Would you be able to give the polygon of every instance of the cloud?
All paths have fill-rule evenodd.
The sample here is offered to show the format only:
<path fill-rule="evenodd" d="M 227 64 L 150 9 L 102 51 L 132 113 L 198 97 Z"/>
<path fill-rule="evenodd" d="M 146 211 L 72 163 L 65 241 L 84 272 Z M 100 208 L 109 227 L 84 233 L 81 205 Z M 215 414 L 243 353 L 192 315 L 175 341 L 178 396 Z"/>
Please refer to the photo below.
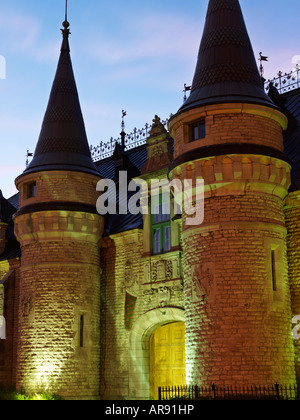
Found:
<path fill-rule="evenodd" d="M 8 8 L 1 11 L 0 20 L 0 30 L 2 35 L 0 42 L 1 50 L 6 52 L 8 54 L 21 54 L 26 55 L 27 58 L 33 59 L 39 62 L 51 62 L 57 59 L 57 53 L 60 47 L 58 42 L 56 42 L 44 36 L 42 21 L 29 14 L 20 13 L 17 9 L 12 9 Z"/>
<path fill-rule="evenodd" d="M 35 43 L 36 45 L 41 28 L 40 23 L 35 19 L 29 15 L 19 14 L 17 10 L 6 10 L 3 14 L 3 11 L 0 16 L 0 27 L 1 31 L 5 36 L 5 44 L 9 47 L 10 51 L 18 52 L 22 52 L 30 50 Z"/>
<path fill-rule="evenodd" d="M 25 115 L 24 111 L 24 115 L 16 114 L 2 114 L 0 117 L 0 133 L 3 137 L 7 133 L 19 135 L 21 136 L 25 134 L 30 134 L 39 130 L 40 129 L 42 117 L 39 114 L 38 116 L 32 115 Z"/>
<path fill-rule="evenodd" d="M 19 165 L 7 164 L 1 164 L 0 169 L 0 175 L 1 177 L 5 176 L 8 177 L 11 175 L 15 176 L 19 173 L 25 169 Z"/>
<path fill-rule="evenodd" d="M 103 64 L 114 65 L 123 62 L 132 62 L 137 60 L 150 59 L 170 59 L 183 60 L 187 58 L 195 57 L 196 52 L 198 48 L 201 34 L 197 37 L 199 30 L 199 22 L 192 22 L 186 18 L 176 15 L 163 15 L 154 13 L 145 17 L 137 16 L 133 17 L 134 25 L 130 26 L 132 22 L 124 24 L 125 26 L 121 31 L 108 39 L 103 36 L 98 34 L 94 42 L 90 43 L 87 51 L 90 56 Z M 126 32 L 126 38 L 123 36 Z"/>

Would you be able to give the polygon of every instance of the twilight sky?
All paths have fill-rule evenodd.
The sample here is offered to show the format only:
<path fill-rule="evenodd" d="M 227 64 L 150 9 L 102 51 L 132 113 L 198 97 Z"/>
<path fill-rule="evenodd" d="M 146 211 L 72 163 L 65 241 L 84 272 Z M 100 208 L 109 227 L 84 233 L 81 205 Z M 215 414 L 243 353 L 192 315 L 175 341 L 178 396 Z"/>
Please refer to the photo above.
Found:
<path fill-rule="evenodd" d="M 68 19 L 71 25 L 70 47 L 72 60 L 89 142 L 93 145 L 119 136 L 122 110 L 127 110 L 126 133 L 131 132 L 135 127 L 141 128 L 157 114 L 163 119 L 176 112 L 182 104 L 184 83 L 191 84 L 193 76 L 207 8 L 208 0 L 125 0 L 69 0 Z M 0 77 L 3 77 L 3 60 L 6 62 L 6 79 L 0 79 L 0 188 L 7 199 L 16 192 L 13 180 L 25 170 L 26 151 L 34 152 L 48 100 L 58 60 L 62 38 L 60 30 L 64 16 L 65 0 L 0 0 Z M 300 0 L 290 0 L 285 3 L 278 0 L 239 0 L 257 59 L 260 51 L 270 59 L 265 65 L 265 78 L 273 78 L 279 71 L 288 72 L 293 68 L 293 57 L 300 54 L 299 30 L 300 26 Z"/>

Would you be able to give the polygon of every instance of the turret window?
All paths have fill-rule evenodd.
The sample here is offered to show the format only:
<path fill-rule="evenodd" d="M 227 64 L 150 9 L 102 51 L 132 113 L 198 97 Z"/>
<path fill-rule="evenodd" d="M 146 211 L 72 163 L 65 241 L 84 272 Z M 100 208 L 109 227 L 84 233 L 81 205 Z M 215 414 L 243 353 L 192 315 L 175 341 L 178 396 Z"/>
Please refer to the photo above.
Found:
<path fill-rule="evenodd" d="M 28 199 L 36 196 L 36 182 L 32 182 L 25 185 L 25 197 Z"/>
<path fill-rule="evenodd" d="M 206 130 L 205 119 L 203 119 L 189 126 L 189 136 L 190 142 L 192 142 L 200 139 L 205 138 L 206 134 Z"/>

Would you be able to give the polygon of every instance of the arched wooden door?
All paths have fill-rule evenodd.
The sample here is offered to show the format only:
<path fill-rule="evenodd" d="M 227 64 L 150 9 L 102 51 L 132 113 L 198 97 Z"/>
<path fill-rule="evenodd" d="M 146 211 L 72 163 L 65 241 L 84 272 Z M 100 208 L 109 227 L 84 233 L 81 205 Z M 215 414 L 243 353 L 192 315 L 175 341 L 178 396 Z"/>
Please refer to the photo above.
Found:
<path fill-rule="evenodd" d="M 158 386 L 165 386 L 186 385 L 185 350 L 185 324 L 182 322 L 177 322 L 162 326 L 156 329 L 150 338 L 150 376 L 151 398 L 158 399 Z"/>

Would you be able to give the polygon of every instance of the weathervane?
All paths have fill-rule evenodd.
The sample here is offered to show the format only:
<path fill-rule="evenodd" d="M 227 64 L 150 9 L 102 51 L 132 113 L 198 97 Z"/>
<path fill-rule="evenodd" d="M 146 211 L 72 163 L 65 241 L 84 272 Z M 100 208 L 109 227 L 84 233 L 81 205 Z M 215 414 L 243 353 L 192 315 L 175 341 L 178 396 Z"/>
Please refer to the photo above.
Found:
<path fill-rule="evenodd" d="M 125 148 L 125 135 L 126 137 L 125 128 L 125 123 L 124 119 L 127 114 L 127 111 L 122 110 L 122 122 L 121 126 L 122 130 L 121 134 L 122 146 L 124 150 Z"/>
<path fill-rule="evenodd" d="M 29 157 L 33 157 L 33 153 L 30 153 L 28 149 L 27 152 L 26 159 L 27 157 L 26 162 L 26 168 L 29 164 Z"/>
<path fill-rule="evenodd" d="M 126 131 L 125 130 L 125 123 L 124 118 L 127 114 L 127 111 L 122 110 L 122 125 L 121 123 L 122 132 Z"/>
<path fill-rule="evenodd" d="M 184 103 L 186 102 L 187 98 L 187 92 L 190 91 L 191 91 L 191 86 L 186 86 L 188 85 L 184 84 L 184 91 L 183 89 L 184 95 Z"/>
<path fill-rule="evenodd" d="M 265 61 L 267 62 L 268 61 L 268 57 L 267 56 L 263 56 L 262 53 L 262 52 L 259 53 L 260 57 L 259 59 L 260 63 L 260 75 L 263 80 L 264 78 L 263 79 L 264 72 L 264 68 L 262 62 Z"/>

